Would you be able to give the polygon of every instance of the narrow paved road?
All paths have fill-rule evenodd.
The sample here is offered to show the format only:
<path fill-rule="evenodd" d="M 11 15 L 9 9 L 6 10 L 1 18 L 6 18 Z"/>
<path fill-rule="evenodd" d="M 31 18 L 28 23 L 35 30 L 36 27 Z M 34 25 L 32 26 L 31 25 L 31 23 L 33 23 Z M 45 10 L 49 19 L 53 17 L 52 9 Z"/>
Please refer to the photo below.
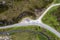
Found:
<path fill-rule="evenodd" d="M 37 25 L 43 28 L 47 29 L 59 37 L 60 37 L 60 33 L 58 32 L 53 28 L 45 24 L 41 21 L 42 18 L 52 7 L 60 5 L 60 3 L 58 4 L 53 4 L 49 7 L 47 9 L 37 20 L 33 20 L 27 21 L 25 20 L 19 23 L 12 25 L 11 25 L 0 27 L 0 29 L 8 28 L 20 26 L 24 26 L 33 25 Z"/>
<path fill-rule="evenodd" d="M 37 19 L 39 20 L 40 19 L 41 20 L 44 15 L 53 7 L 55 6 L 59 6 L 60 4 L 60 3 L 56 4 L 49 5 L 51 6 L 49 7 L 48 7 L 46 11 Z"/>

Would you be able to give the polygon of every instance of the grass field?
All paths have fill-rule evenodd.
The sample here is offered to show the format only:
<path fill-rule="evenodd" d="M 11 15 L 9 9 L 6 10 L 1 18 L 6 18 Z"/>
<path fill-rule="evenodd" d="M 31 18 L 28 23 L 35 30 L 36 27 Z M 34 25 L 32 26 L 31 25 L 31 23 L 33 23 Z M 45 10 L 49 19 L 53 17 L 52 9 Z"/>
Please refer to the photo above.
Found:
<path fill-rule="evenodd" d="M 55 5 L 56 3 L 60 3 L 60 0 L 54 0 Z"/>
<path fill-rule="evenodd" d="M 60 18 L 59 20 L 60 16 L 60 11 L 59 13 L 60 8 L 59 10 L 60 6 L 56 6 L 52 8 L 51 8 L 47 13 L 42 19 L 43 23 L 44 23 L 52 27 L 58 31 L 59 33 L 60 31 Z"/>
<path fill-rule="evenodd" d="M 19 20 L 20 22 L 22 18 L 29 17 L 32 19 L 36 19 L 38 15 L 39 17 L 42 13 L 41 14 L 37 12 L 41 12 L 50 5 L 53 1 L 54 0 L 45 1 L 47 0 L 37 0 L 39 1 L 35 0 L 4 0 L 5 4 L 1 4 L 3 3 L 3 0 L 0 0 L 0 4 L 1 2 L 0 7 L 1 7 L 0 10 L 0 23 L 1 21 L 0 25 L 3 26 L 10 25 L 16 23 L 18 23 Z M 38 11 L 35 11 L 36 10 Z M 40 15 L 39 16 L 39 14 L 40 14 Z"/>
<path fill-rule="evenodd" d="M 5 29 L 0 29 L 0 33 L 1 31 L 4 32 L 9 32 L 10 31 L 11 32 L 9 36 L 12 38 L 10 39 L 17 40 L 60 40 L 60 38 L 59 38 L 54 34 L 50 32 L 50 31 L 43 28 L 41 28 L 38 26 L 25 26 L 27 27 L 21 26 L 23 27 L 17 27 Z M 19 32 L 12 32 L 12 31 L 16 30 L 14 31 L 18 30 L 22 30 Z M 27 32 L 27 31 L 24 30 L 31 30 Z M 40 33 L 41 33 L 41 34 L 40 35 Z"/>

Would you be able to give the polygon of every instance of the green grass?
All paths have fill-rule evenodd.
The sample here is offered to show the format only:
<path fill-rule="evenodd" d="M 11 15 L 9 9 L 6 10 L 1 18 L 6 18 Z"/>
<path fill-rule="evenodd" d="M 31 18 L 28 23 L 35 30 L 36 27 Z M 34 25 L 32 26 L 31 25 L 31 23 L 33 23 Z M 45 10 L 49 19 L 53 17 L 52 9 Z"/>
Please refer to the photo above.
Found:
<path fill-rule="evenodd" d="M 60 0 L 54 0 L 55 5 L 56 3 L 60 3 Z"/>
<path fill-rule="evenodd" d="M 60 31 L 59 21 L 57 21 L 57 17 L 52 15 L 52 14 L 56 12 L 57 14 L 59 10 L 56 8 L 59 8 L 60 6 L 56 6 L 52 8 L 47 12 L 47 13 L 42 19 L 43 23 L 44 23 L 52 27 L 58 31 L 59 33 Z"/>
<path fill-rule="evenodd" d="M 12 35 L 11 34 L 12 40 L 37 40 L 36 36 L 38 35 L 33 35 L 32 33 L 24 32 L 19 32 L 21 33 L 16 33 Z M 39 40 L 39 39 L 38 38 L 38 40 Z"/>
<path fill-rule="evenodd" d="M 23 32 L 15 32 L 10 34 L 11 37 L 13 40 L 47 40 L 47 37 L 46 36 L 48 36 L 50 38 L 50 40 L 60 40 L 60 38 L 57 37 L 56 35 L 50 32 L 49 30 L 47 30 L 38 26 L 34 26 L 32 25 L 32 26 L 21 26 L 21 27 L 13 27 L 13 28 L 8 28 L 8 29 L 0 29 L 0 32 L 1 32 L 1 30 L 2 30 L 2 32 L 4 31 L 4 32 L 7 32 L 7 31 L 13 31 L 13 30 L 30 30 L 31 31 L 37 32 L 37 31 L 42 33 L 45 34 L 45 35 L 42 35 L 42 34 L 35 34 L 31 32 L 24 32 L 24 31 Z M 45 36 L 45 35 L 47 35 Z"/>

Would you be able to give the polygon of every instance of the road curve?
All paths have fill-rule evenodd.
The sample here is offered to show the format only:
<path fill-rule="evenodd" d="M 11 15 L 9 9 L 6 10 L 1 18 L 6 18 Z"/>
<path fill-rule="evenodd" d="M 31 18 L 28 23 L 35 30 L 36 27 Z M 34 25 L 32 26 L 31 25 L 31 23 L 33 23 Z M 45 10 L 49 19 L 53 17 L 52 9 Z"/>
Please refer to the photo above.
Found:
<path fill-rule="evenodd" d="M 56 4 L 53 4 L 49 6 L 46 10 L 37 20 L 41 20 L 46 13 L 53 7 L 55 6 L 59 6 L 60 4 L 60 3 Z"/>
<path fill-rule="evenodd" d="M 53 28 L 43 23 L 42 22 L 41 20 L 42 18 L 52 7 L 60 5 L 60 3 L 58 4 L 53 4 L 49 7 L 47 9 L 37 20 L 31 20 L 27 21 L 25 20 L 19 23 L 11 25 L 0 27 L 0 29 L 2 29 L 14 27 L 21 26 L 19 27 L 24 26 L 33 25 L 37 25 L 50 31 L 56 35 L 60 38 L 60 33 L 58 32 Z"/>

